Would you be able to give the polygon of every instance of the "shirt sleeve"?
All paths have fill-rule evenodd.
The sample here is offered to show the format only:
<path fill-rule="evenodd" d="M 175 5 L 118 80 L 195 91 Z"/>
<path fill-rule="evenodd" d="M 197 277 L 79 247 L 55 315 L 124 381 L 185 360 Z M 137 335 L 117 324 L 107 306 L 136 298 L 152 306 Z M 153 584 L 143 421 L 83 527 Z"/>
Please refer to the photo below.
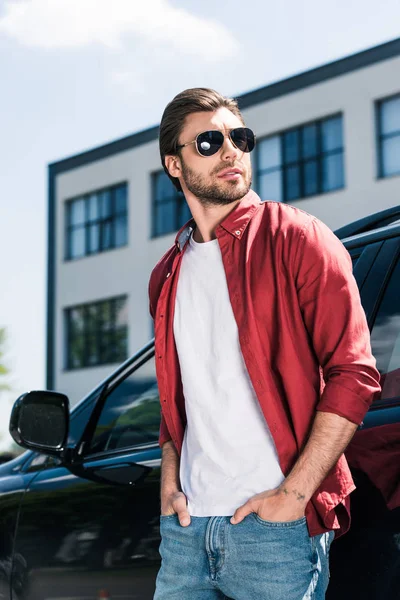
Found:
<path fill-rule="evenodd" d="M 159 433 L 159 440 L 158 440 L 160 448 L 162 448 L 162 446 L 165 442 L 171 440 L 171 437 L 163 414 L 161 410 L 161 419 Z M 155 307 L 153 306 L 152 289 L 152 281 L 150 277 L 148 289 L 149 293 L 149 312 L 154 321 L 155 315 Z"/>
<path fill-rule="evenodd" d="M 342 243 L 326 225 L 314 217 L 311 222 L 302 231 L 296 255 L 296 285 L 301 312 L 324 376 L 325 386 L 317 407 L 319 411 L 334 413 L 360 425 L 371 403 L 381 390 L 379 372 L 376 368 L 376 361 L 371 352 L 370 335 L 365 313 L 361 303 L 359 291 L 353 275 L 350 255 Z"/>

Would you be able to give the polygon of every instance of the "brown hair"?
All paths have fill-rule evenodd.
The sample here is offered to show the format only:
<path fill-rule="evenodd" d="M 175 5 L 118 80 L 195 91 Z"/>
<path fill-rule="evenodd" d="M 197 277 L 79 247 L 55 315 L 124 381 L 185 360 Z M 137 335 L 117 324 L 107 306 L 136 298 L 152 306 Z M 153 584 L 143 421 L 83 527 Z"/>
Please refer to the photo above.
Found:
<path fill-rule="evenodd" d="M 179 179 L 171 176 L 168 171 L 165 164 L 165 155 L 176 155 L 180 153 L 178 146 L 179 137 L 184 125 L 186 117 L 195 112 L 213 112 L 221 108 L 226 108 L 239 118 L 244 123 L 243 117 L 239 109 L 237 101 L 223 96 L 214 90 L 207 88 L 191 88 L 179 93 L 166 107 L 162 116 L 159 131 L 159 144 L 161 160 L 164 170 L 178 191 L 182 191 Z"/>

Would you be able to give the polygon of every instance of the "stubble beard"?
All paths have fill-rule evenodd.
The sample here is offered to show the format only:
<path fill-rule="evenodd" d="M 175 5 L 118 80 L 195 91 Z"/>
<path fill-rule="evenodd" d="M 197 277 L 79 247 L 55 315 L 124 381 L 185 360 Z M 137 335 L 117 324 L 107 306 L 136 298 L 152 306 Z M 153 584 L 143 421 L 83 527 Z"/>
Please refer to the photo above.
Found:
<path fill-rule="evenodd" d="M 203 206 L 228 205 L 244 197 L 249 192 L 251 185 L 251 172 L 247 173 L 247 177 L 240 185 L 235 181 L 221 181 L 221 185 L 206 182 L 204 176 L 200 175 L 196 173 L 182 161 L 182 177 L 188 190 L 195 196 Z"/>

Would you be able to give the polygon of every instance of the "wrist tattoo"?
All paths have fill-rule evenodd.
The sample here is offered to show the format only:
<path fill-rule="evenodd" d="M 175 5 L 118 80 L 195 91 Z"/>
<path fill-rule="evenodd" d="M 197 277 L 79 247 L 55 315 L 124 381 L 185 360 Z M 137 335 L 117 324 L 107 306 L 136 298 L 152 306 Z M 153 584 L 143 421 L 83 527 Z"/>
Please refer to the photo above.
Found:
<path fill-rule="evenodd" d="M 305 496 L 306 495 L 302 494 L 295 489 L 293 489 L 292 492 L 296 497 L 298 501 L 302 501 L 305 500 Z M 290 492 L 288 490 L 285 486 L 283 489 L 282 487 L 282 492 L 287 496 L 288 496 Z"/>
<path fill-rule="evenodd" d="M 303 501 L 305 499 L 305 495 L 302 494 L 295 489 L 293 489 L 293 494 L 295 494 L 297 498 L 298 501 Z"/>

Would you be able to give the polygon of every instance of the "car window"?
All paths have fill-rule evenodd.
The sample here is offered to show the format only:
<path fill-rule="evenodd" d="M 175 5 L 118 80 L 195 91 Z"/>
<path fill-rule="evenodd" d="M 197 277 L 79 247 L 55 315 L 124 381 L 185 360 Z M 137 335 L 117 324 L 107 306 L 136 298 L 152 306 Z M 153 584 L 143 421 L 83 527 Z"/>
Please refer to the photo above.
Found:
<path fill-rule="evenodd" d="M 381 382 L 382 390 L 381 399 L 395 398 L 400 396 L 400 260 L 398 260 L 391 277 L 387 286 L 379 308 L 377 314 L 371 334 L 371 340 L 372 350 L 377 362 L 377 367 L 381 375 Z"/>
<path fill-rule="evenodd" d="M 58 458 L 50 456 L 43 454 L 35 454 L 32 459 L 29 463 L 24 469 L 25 472 L 35 472 L 43 469 L 52 467 L 56 466 L 62 462 Z"/>
<path fill-rule="evenodd" d="M 144 364 L 129 374 L 108 394 L 97 424 L 88 453 L 96 453 L 117 450 L 138 445 L 158 442 L 160 422 L 160 405 L 158 388 L 156 378 L 154 356 Z"/>
<path fill-rule="evenodd" d="M 353 273 L 361 293 L 361 291 L 370 270 L 384 242 L 380 241 L 355 248 L 351 248 L 349 252 L 352 260 L 353 269 Z"/>

